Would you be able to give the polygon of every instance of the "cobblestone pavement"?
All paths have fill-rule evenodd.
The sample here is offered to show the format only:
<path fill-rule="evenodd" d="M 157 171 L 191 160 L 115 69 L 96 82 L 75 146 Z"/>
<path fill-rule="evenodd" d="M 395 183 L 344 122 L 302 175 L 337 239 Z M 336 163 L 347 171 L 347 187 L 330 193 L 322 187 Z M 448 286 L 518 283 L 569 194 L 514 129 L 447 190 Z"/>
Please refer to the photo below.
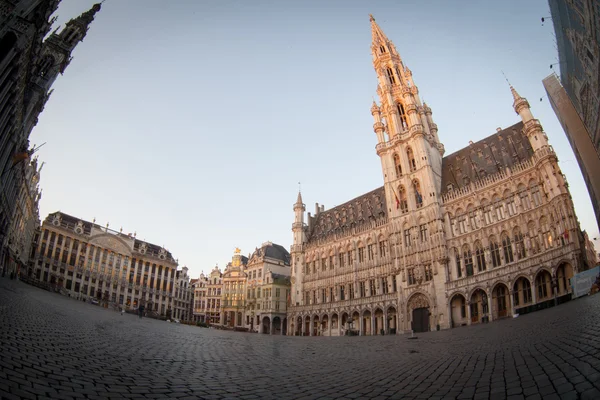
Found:
<path fill-rule="evenodd" d="M 0 277 L 0 398 L 5 399 L 97 399 L 101 398 L 260 399 L 408 398 L 508 399 L 600 399 L 600 294 L 567 303 L 556 308 L 490 324 L 422 334 L 415 341 L 403 336 L 354 337 L 283 337 L 214 330 L 139 318 L 100 308 Z"/>

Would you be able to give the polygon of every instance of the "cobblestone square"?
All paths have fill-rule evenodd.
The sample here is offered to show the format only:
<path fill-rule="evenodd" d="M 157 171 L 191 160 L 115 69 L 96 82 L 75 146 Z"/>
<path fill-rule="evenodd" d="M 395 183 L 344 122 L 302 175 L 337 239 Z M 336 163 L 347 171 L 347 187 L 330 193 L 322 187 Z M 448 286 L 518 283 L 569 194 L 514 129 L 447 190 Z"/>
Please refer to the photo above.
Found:
<path fill-rule="evenodd" d="M 405 336 L 335 337 L 304 337 L 272 336 L 216 330 L 169 323 L 115 312 L 3 278 L 0 282 L 0 398 L 5 399 L 195 398 L 208 399 L 328 399 L 347 398 L 406 399 L 415 398 L 496 399 L 600 399 L 600 296 L 586 297 L 551 309 L 488 324 L 420 334 L 412 341 Z"/>

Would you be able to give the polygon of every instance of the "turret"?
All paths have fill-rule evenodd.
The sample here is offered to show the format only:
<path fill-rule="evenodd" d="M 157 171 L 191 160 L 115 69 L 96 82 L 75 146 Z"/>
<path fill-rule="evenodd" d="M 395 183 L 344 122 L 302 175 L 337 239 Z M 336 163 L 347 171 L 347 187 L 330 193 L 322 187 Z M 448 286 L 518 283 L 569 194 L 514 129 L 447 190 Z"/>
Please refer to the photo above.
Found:
<path fill-rule="evenodd" d="M 292 228 L 293 234 L 293 243 L 290 251 L 292 267 L 292 276 L 291 281 L 292 285 L 291 294 L 291 299 L 292 305 L 301 304 L 303 300 L 301 296 L 302 292 L 304 264 L 303 245 L 305 241 L 304 222 L 304 213 L 306 209 L 305 205 L 302 200 L 301 192 L 299 190 L 297 200 L 293 207 L 295 218 Z"/>
<path fill-rule="evenodd" d="M 513 106 L 514 110 L 521 118 L 524 125 L 524 132 L 529 139 L 530 142 L 534 151 L 535 152 L 549 145 L 546 135 L 543 132 L 542 127 L 539 120 L 535 119 L 531 113 L 530 106 L 527 100 L 519 95 L 512 85 L 510 87 L 514 99 Z"/>

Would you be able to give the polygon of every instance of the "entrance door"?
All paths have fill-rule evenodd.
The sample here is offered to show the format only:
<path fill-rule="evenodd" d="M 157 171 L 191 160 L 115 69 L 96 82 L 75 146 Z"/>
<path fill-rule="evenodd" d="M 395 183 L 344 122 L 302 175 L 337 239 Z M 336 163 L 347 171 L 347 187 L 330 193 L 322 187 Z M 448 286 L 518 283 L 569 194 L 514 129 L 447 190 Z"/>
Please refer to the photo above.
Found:
<path fill-rule="evenodd" d="M 426 332 L 430 330 L 429 325 L 429 312 L 428 308 L 418 308 L 413 310 L 412 319 L 412 328 L 414 332 Z"/>

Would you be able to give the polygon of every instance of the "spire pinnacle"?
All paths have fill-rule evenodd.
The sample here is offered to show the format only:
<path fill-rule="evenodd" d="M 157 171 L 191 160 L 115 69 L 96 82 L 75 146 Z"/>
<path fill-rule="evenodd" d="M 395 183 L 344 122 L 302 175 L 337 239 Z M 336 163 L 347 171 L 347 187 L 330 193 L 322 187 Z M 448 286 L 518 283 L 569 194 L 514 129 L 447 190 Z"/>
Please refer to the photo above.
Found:
<path fill-rule="evenodd" d="M 375 45 L 379 46 L 388 43 L 389 41 L 388 39 L 382 30 L 376 22 L 374 17 L 370 14 L 370 18 L 372 35 L 372 44 Z"/>

